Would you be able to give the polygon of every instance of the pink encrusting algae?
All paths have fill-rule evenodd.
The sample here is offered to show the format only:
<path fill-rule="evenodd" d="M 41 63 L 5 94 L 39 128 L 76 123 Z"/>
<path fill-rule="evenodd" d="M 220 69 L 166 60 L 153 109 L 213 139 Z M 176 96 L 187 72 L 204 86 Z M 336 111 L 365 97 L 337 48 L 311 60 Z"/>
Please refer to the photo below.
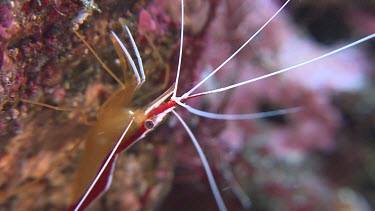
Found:
<path fill-rule="evenodd" d="M 188 104 L 208 111 L 222 113 L 250 113 L 303 106 L 301 111 L 283 116 L 249 121 L 231 121 L 209 120 L 183 112 L 208 157 L 228 208 L 232 210 L 252 209 L 261 210 L 340 210 L 344 207 L 364 207 L 375 204 L 371 198 L 374 176 L 364 176 L 375 162 L 371 148 L 371 128 L 369 117 L 373 118 L 373 80 L 371 56 L 362 44 L 331 57 L 284 74 L 263 80 L 223 93 L 196 98 Z M 68 107 L 81 106 L 93 112 L 115 87 L 114 83 L 99 66 L 76 37 L 70 32 L 72 25 L 81 25 L 79 30 L 111 67 L 118 68 L 115 55 L 108 38 L 108 31 L 115 30 L 124 39 L 123 23 L 129 25 L 135 38 L 151 78 L 145 85 L 149 90 L 160 86 L 166 66 L 171 68 L 171 76 L 176 72 L 180 7 L 173 0 L 158 0 L 125 4 L 114 1 L 98 2 L 102 11 L 85 20 L 88 10 L 83 4 L 92 1 L 80 1 L 70 5 L 54 1 L 40 1 L 43 6 L 48 5 L 49 11 L 44 17 L 53 17 L 45 24 L 50 26 L 65 20 L 61 14 L 66 14 L 69 25 L 59 28 L 69 32 L 63 40 L 63 33 L 42 33 L 27 42 L 21 35 L 9 34 L 11 30 L 19 28 L 20 20 L 12 17 L 11 3 L 2 4 L 3 17 L 0 30 L 2 57 L 2 83 L 6 83 L 4 73 L 18 75 L 10 91 L 3 85 L 1 100 L 13 100 L 12 96 L 44 96 L 48 102 Z M 10 194 L 0 206 L 5 209 L 62 209 L 68 207 L 71 182 L 80 151 L 74 147 L 86 129 L 77 113 L 68 114 L 27 105 L 13 106 L 10 101 L 3 109 L 8 119 L 20 112 L 21 117 L 38 112 L 28 119 L 2 123 L 2 127 L 15 134 L 3 136 L 0 165 L 3 174 L 0 179 L 2 195 L 10 193 L 30 181 L 39 180 L 20 193 Z M 174 118 L 169 118 L 163 126 L 119 159 L 112 186 L 107 194 L 93 205 L 92 209 L 110 209 L 133 210 L 145 209 L 176 210 L 217 210 L 199 159 L 185 132 Z M 319 42 L 307 31 L 308 23 L 299 24 L 297 13 L 310 8 L 299 1 L 292 1 L 284 11 L 264 29 L 260 35 L 205 85 L 200 89 L 208 90 L 259 76 L 309 59 L 375 31 L 371 26 L 375 19 L 368 11 L 375 11 L 374 7 L 331 1 L 319 4 L 317 10 L 328 7 L 341 8 L 347 12 L 345 19 L 351 32 L 344 38 L 330 45 Z M 183 93 L 225 60 L 280 7 L 280 1 L 219 0 L 191 0 L 185 2 L 188 11 L 181 83 L 179 92 Z M 20 70 L 15 58 L 24 59 L 24 55 L 34 55 L 40 48 L 44 55 L 32 57 L 33 62 L 26 69 L 35 72 L 35 79 L 25 73 L 28 79 L 10 69 Z M 34 17 L 32 8 L 39 8 L 37 0 L 24 5 L 22 15 L 28 18 Z M 28 34 L 45 25 L 30 25 L 17 33 Z M 152 41 L 164 60 L 160 63 L 148 40 Z M 354 175 L 348 173 L 358 170 L 358 165 L 362 171 Z M 356 23 L 359 19 L 366 28 Z M 348 129 L 354 123 L 359 124 Z"/>

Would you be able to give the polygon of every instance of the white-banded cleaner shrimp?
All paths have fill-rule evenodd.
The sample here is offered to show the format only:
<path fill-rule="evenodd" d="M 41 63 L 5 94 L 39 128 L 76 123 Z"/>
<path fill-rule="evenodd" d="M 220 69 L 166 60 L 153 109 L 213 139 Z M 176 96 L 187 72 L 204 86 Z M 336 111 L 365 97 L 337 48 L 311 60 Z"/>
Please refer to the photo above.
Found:
<path fill-rule="evenodd" d="M 275 186 L 271 187 L 268 188 L 272 188 L 277 189 L 279 187 L 277 185 L 279 184 L 275 184 Z M 253 201 L 257 199 L 256 196 L 254 200 L 253 198 Z M 239 111 L 236 110 L 235 112 L 237 113 Z M 270 176 L 273 176 L 273 174 L 271 175 L 270 173 Z M 289 105 L 286 105 L 287 108 Z M 264 152 L 267 153 L 267 151 Z M 275 190 L 270 190 L 273 191 Z M 234 102 L 233 100 L 232 102 Z M 200 122 L 199 124 L 201 124 Z M 230 130 L 229 132 L 231 132 Z M 237 134 L 239 134 L 238 132 Z M 265 148 L 264 150 L 266 150 Z M 231 81 L 231 83 L 232 83 L 232 82 Z M 228 135 L 227 134 L 227 136 L 228 136 Z M 232 139 L 232 138 L 231 137 L 231 139 Z M 272 144 L 272 143 L 271 142 L 271 144 Z M 217 147 L 217 146 L 216 145 L 216 147 Z M 225 145 L 225 147 L 226 147 L 226 146 Z M 238 151 L 238 148 L 237 149 Z M 254 154 L 255 154 L 255 153 L 254 152 Z M 290 159 L 290 158 L 289 157 L 289 159 Z M 266 165 L 266 164 L 265 163 L 265 165 Z M 269 165 L 269 164 L 268 163 L 268 165 Z M 261 182 L 262 182 L 262 181 L 261 180 Z M 276 190 L 276 191 L 277 191 L 278 190 Z M 254 203 L 255 205 L 255 202 Z"/>

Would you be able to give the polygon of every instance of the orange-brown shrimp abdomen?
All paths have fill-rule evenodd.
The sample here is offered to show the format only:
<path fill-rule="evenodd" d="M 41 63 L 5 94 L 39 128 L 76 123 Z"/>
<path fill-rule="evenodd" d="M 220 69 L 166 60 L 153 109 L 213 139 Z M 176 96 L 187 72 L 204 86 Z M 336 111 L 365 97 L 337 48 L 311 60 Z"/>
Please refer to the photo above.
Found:
<path fill-rule="evenodd" d="M 111 98 L 112 96 L 104 103 L 105 109 L 100 108 L 100 113 L 98 113 L 97 121 L 89 131 L 86 136 L 85 144 L 83 154 L 80 160 L 77 171 L 75 180 L 73 186 L 72 200 L 77 201 L 85 192 L 91 184 L 109 153 L 116 143 L 121 135 L 124 129 L 133 117 L 137 118 L 124 138 L 123 142 L 133 135 L 145 118 L 142 112 L 132 110 L 129 106 L 129 102 L 132 97 L 133 93 L 128 91 L 127 89 L 120 89 L 115 94 L 122 97 Z"/>

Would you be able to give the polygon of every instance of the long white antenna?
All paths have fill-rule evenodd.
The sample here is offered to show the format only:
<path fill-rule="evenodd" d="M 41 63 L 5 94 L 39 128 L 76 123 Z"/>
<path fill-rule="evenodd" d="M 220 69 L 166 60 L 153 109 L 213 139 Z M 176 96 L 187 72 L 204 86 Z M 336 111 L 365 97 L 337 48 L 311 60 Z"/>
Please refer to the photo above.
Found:
<path fill-rule="evenodd" d="M 255 113 L 245 114 L 221 114 L 204 111 L 197 109 L 194 108 L 186 104 L 184 104 L 178 101 L 176 101 L 176 103 L 185 108 L 190 112 L 199 116 L 205 117 L 206 118 L 222 120 L 246 120 L 264 118 L 275 116 L 283 115 L 291 113 L 293 113 L 301 111 L 302 107 L 296 107 L 285 109 L 271 111 Z"/>
<path fill-rule="evenodd" d="M 173 109 L 172 112 L 177 118 L 181 123 L 189 135 L 199 155 L 210 184 L 213 194 L 217 204 L 220 211 L 227 211 L 227 209 L 221 196 L 214 178 L 213 175 L 203 151 L 194 135 L 185 122 Z"/>
<path fill-rule="evenodd" d="M 180 47 L 179 54 L 178 65 L 177 72 L 176 76 L 175 85 L 174 91 L 172 96 L 171 99 L 175 99 L 176 97 L 177 90 L 179 81 L 181 65 L 182 55 L 183 46 L 184 30 L 184 2 L 185 1 L 181 0 L 181 23 L 180 40 Z"/>
<path fill-rule="evenodd" d="M 190 90 L 183 95 L 182 98 L 186 98 L 187 97 L 194 91 L 198 88 L 206 81 L 217 72 L 242 50 L 248 43 L 252 40 L 269 24 L 283 9 L 290 1 L 291 0 L 287 0 L 279 10 L 261 27 L 244 43 L 228 58 L 212 72 L 201 81 L 195 86 Z"/>
<path fill-rule="evenodd" d="M 108 165 L 109 163 L 112 159 L 126 134 L 130 128 L 133 122 L 135 117 L 133 117 L 129 123 L 126 128 L 123 132 L 121 136 L 118 140 L 115 146 L 112 150 L 106 161 L 102 167 L 101 168 L 99 172 L 94 179 L 90 186 L 86 191 L 84 195 L 80 200 L 76 207 L 75 206 L 74 211 L 78 211 L 88 196 L 89 195 L 99 179 Z"/>
<path fill-rule="evenodd" d="M 256 78 L 245 81 L 239 83 L 224 87 L 192 95 L 191 96 L 191 97 L 196 96 L 209 94 L 227 91 L 227 90 L 231 89 L 250 83 L 263 79 L 276 75 L 289 71 L 308 64 L 314 62 L 345 50 L 361 43 L 371 39 L 375 38 L 375 33 L 374 33 L 354 42 L 353 42 L 335 50 L 329 52 L 323 55 L 317 57 L 298 64 L 267 74 Z"/>

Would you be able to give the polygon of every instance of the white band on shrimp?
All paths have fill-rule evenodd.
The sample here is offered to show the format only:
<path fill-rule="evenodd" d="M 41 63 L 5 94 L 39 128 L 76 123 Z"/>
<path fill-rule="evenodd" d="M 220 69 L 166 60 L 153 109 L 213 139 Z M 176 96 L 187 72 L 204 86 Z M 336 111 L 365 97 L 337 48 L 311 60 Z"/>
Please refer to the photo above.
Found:
<path fill-rule="evenodd" d="M 87 198 L 98 181 L 102 175 L 112 158 L 114 157 L 117 150 L 128 131 L 133 123 L 134 119 L 134 116 L 130 121 L 127 126 L 124 130 L 121 136 L 117 141 L 115 146 L 114 147 L 103 165 L 98 173 L 95 177 L 93 181 L 77 205 L 74 209 L 74 211 L 78 211 Z M 109 183 L 111 182 L 109 181 L 108 181 Z M 107 186 L 109 185 L 108 183 Z"/>

